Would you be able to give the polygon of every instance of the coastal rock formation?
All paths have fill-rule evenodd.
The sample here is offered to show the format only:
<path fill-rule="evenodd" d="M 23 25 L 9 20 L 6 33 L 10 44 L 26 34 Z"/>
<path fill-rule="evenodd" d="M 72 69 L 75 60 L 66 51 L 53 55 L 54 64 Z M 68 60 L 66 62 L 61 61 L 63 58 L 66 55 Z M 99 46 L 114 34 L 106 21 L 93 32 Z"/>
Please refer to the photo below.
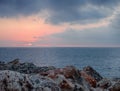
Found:
<path fill-rule="evenodd" d="M 46 67 L 48 66 L 40 67 L 38 67 L 32 63 L 26 63 L 28 62 L 22 63 L 21 62 L 20 64 L 19 59 L 16 59 L 12 61 L 7 63 L 1 62 L 0 63 L 0 70 L 10 70 L 20 72 L 20 73 L 31 74 L 36 73 L 34 74 L 41 72 L 45 72 L 49 70 L 55 69 L 55 67 L 51 66 Z"/>
<path fill-rule="evenodd" d="M 46 72 L 40 73 L 42 75 L 48 77 L 52 79 L 59 85 L 62 90 L 63 91 L 90 91 L 90 87 L 88 83 L 81 77 L 80 72 L 79 70 L 72 66 L 67 66 L 64 68 L 59 68 L 54 70 L 50 70 Z"/>
<path fill-rule="evenodd" d="M 91 67 L 89 66 L 85 67 L 81 70 L 80 70 L 73 66 L 67 66 L 63 68 L 56 68 L 52 66 L 48 67 L 38 67 L 32 63 L 20 63 L 19 59 L 16 59 L 8 63 L 0 62 L 0 91 L 120 91 L 120 78 L 111 79 L 105 78 L 104 78 L 95 70 Z"/>
<path fill-rule="evenodd" d="M 88 66 L 86 67 L 84 67 L 83 70 L 80 71 L 81 76 L 93 87 L 96 87 L 98 81 L 102 80 L 103 78 L 104 77 L 100 76 L 101 75 L 92 68 L 93 67 Z"/>
<path fill-rule="evenodd" d="M 106 89 L 112 85 L 112 83 L 110 79 L 105 78 L 103 79 L 97 83 L 97 87 L 99 87 L 105 89 Z"/>
<path fill-rule="evenodd" d="M 97 71 L 96 73 L 96 69 L 95 71 L 92 67 L 88 66 L 86 67 L 84 67 L 83 70 L 85 72 L 97 81 L 97 82 L 103 79 L 103 78 Z"/>
<path fill-rule="evenodd" d="M 108 89 L 110 91 L 120 91 L 120 80 L 114 80 L 105 78 L 103 79 L 97 83 L 97 87 L 104 89 Z"/>
<path fill-rule="evenodd" d="M 61 91 L 60 89 L 55 82 L 48 78 L 43 77 L 37 74 L 36 75 L 32 75 L 22 74 L 18 72 L 10 71 L 6 70 L 4 71 L 0 71 L 0 91 Z"/>

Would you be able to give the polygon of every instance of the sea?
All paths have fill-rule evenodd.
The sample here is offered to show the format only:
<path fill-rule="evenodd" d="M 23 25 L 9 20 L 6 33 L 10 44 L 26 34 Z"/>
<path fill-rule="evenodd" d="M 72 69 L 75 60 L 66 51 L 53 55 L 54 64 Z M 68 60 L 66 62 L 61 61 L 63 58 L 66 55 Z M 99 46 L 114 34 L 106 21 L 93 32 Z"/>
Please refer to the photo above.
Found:
<path fill-rule="evenodd" d="M 0 61 L 8 62 L 13 60 L 17 58 L 18 58 L 22 61 L 20 62 L 31 62 L 38 66 L 54 66 L 58 68 L 67 66 L 71 65 L 75 66 L 79 69 L 81 69 L 86 66 L 91 66 L 104 77 L 113 77 L 120 78 L 120 48 L 116 48 L 108 47 L 110 48 L 104 47 L 84 47 L 29 47 L 17 47 L 13 48 L 5 47 L 1 47 L 0 50 Z"/>

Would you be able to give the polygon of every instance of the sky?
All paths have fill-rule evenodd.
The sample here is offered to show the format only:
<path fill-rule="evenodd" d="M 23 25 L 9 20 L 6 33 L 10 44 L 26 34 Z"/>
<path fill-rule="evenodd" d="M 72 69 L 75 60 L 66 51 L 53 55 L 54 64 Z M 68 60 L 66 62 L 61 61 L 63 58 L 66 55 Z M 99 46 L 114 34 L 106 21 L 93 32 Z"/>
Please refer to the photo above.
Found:
<path fill-rule="evenodd" d="M 120 47 L 120 0 L 0 0 L 0 47 Z"/>

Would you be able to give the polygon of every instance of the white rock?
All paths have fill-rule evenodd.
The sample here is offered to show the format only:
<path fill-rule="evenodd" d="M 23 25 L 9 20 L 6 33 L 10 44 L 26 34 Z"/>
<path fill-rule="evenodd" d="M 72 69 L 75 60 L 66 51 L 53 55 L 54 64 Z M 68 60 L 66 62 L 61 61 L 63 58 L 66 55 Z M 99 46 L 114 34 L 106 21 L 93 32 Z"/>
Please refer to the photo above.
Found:
<path fill-rule="evenodd" d="M 60 89 L 53 80 L 50 79 L 39 75 L 40 74 L 35 75 L 32 75 L 22 74 L 18 72 L 10 71 L 6 70 L 4 71 L 0 71 L 0 91 L 61 91 Z"/>

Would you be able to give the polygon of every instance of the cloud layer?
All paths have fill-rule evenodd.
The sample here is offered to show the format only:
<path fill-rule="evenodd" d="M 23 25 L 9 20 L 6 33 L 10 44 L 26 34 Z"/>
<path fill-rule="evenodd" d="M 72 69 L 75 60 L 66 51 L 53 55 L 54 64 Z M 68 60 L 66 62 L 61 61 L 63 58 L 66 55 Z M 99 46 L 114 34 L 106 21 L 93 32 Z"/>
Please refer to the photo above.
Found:
<path fill-rule="evenodd" d="M 30 46 L 45 46 L 43 45 L 50 46 L 54 46 L 75 45 L 79 46 L 81 45 L 96 46 L 100 45 L 105 46 L 103 45 L 110 46 L 120 46 L 120 42 L 119 41 L 120 37 L 120 32 L 119 28 L 120 20 L 119 16 L 120 14 L 120 0 L 43 0 L 0 0 L 0 37 L 1 45 L 10 45 L 16 43 L 16 45 L 25 46 L 29 45 Z"/>
<path fill-rule="evenodd" d="M 36 1 L 30 0 L 0 0 L 0 16 L 5 16 L 9 17 L 23 15 L 29 15 L 39 13 L 42 11 L 40 10 L 49 10 L 51 13 L 49 17 L 47 17 L 46 21 L 48 21 L 54 23 L 54 24 L 64 22 L 71 22 L 82 21 L 82 22 L 90 20 L 97 20 L 108 16 L 113 12 L 116 5 L 118 5 L 119 1 L 120 0 L 74 0 L 76 1 L 72 0 L 44 0 L 46 1 L 40 0 L 34 0 Z"/>

